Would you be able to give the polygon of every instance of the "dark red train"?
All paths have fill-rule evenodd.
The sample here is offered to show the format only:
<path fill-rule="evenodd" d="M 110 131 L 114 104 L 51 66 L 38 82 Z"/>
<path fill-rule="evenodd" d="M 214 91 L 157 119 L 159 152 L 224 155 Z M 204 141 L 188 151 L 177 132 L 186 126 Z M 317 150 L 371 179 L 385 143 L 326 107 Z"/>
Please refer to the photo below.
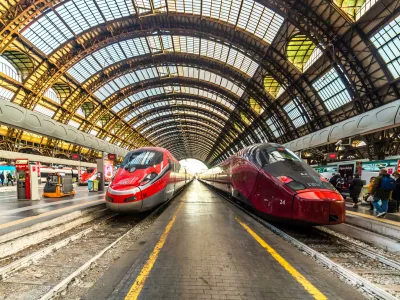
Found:
<path fill-rule="evenodd" d="M 111 211 L 122 212 L 140 212 L 148 210 L 170 199 L 191 180 L 190 176 L 186 171 L 167 149 L 152 147 L 146 147 L 129 152 L 125 157 L 121 165 L 107 190 L 106 197 L 106 202 L 107 206 Z"/>
<path fill-rule="evenodd" d="M 269 219 L 316 225 L 338 224 L 345 221 L 345 202 L 342 196 L 337 192 L 333 186 L 287 148 L 273 143 L 252 145 L 242 150 L 217 166 L 200 175 L 199 179 L 218 189 L 230 194 L 235 198 L 248 205 L 261 214 Z"/>

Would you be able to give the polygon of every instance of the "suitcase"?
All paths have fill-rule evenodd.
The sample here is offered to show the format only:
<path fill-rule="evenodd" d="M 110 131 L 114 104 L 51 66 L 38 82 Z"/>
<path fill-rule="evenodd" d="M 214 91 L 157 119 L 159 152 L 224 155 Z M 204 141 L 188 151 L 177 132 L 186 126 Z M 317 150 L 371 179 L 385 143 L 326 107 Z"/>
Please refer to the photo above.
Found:
<path fill-rule="evenodd" d="M 388 213 L 395 213 L 397 208 L 397 201 L 395 200 L 389 200 L 388 203 Z"/>

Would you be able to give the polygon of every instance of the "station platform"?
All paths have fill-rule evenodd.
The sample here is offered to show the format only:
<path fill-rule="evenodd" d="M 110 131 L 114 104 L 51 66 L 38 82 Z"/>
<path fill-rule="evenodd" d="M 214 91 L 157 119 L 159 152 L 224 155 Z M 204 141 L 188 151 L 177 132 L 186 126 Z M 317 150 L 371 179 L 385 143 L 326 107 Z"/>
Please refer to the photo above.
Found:
<path fill-rule="evenodd" d="M 96 205 L 104 204 L 104 192 L 89 192 L 86 187 L 75 187 L 76 194 L 74 197 L 52 198 L 42 198 L 37 201 L 30 201 L 18 200 L 17 197 L 16 189 L 12 191 L 0 189 L 0 236 L 14 230 L 29 226 L 39 222 L 43 222 L 74 211 L 89 208 Z M 44 187 L 39 187 L 41 193 Z"/>
<path fill-rule="evenodd" d="M 233 299 L 365 299 L 360 293 L 341 281 L 314 261 L 286 242 L 228 202 L 222 199 L 203 184 L 195 180 L 177 197 L 160 217 L 149 227 L 144 232 L 125 254 L 120 257 L 95 284 L 84 299 L 119 299 Z"/>

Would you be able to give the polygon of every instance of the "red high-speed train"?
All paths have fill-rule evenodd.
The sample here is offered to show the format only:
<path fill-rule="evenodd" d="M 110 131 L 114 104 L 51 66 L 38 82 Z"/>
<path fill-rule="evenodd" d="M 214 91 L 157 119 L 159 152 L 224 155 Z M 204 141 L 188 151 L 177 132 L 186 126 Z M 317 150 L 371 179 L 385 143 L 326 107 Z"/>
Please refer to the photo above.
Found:
<path fill-rule="evenodd" d="M 334 187 L 292 152 L 282 146 L 272 143 L 266 143 L 250 146 L 240 151 L 217 166 L 200 175 L 199 179 L 216 188 L 230 194 L 235 198 L 248 205 L 261 214 L 269 219 L 316 225 L 338 224 L 345 221 L 345 204 L 344 200 Z"/>
<path fill-rule="evenodd" d="M 162 148 L 152 147 L 145 147 L 130 152 L 125 156 L 124 160 L 107 190 L 106 197 L 106 202 L 107 206 L 111 211 L 122 212 L 140 212 L 148 210 L 170 199 L 191 180 L 190 176 L 175 158 L 171 154 L 168 150 Z"/>

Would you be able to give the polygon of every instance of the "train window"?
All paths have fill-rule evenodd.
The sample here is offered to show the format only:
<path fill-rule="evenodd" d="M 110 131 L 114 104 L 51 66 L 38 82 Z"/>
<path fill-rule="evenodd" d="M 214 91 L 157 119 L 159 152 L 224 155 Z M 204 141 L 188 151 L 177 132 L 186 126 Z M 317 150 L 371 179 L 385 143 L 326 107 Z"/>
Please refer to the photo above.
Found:
<path fill-rule="evenodd" d="M 155 151 L 140 150 L 138 151 L 134 151 L 127 155 L 121 165 L 121 167 L 130 168 L 145 168 L 150 166 L 159 164 L 162 162 L 163 158 L 163 154 L 164 153 Z"/>
<path fill-rule="evenodd" d="M 292 161 L 300 161 L 302 160 L 293 153 L 293 152 L 288 149 L 281 147 L 277 147 L 279 148 L 265 149 L 268 153 L 269 157 L 269 163 L 271 164 L 277 162 L 289 160 Z"/>

